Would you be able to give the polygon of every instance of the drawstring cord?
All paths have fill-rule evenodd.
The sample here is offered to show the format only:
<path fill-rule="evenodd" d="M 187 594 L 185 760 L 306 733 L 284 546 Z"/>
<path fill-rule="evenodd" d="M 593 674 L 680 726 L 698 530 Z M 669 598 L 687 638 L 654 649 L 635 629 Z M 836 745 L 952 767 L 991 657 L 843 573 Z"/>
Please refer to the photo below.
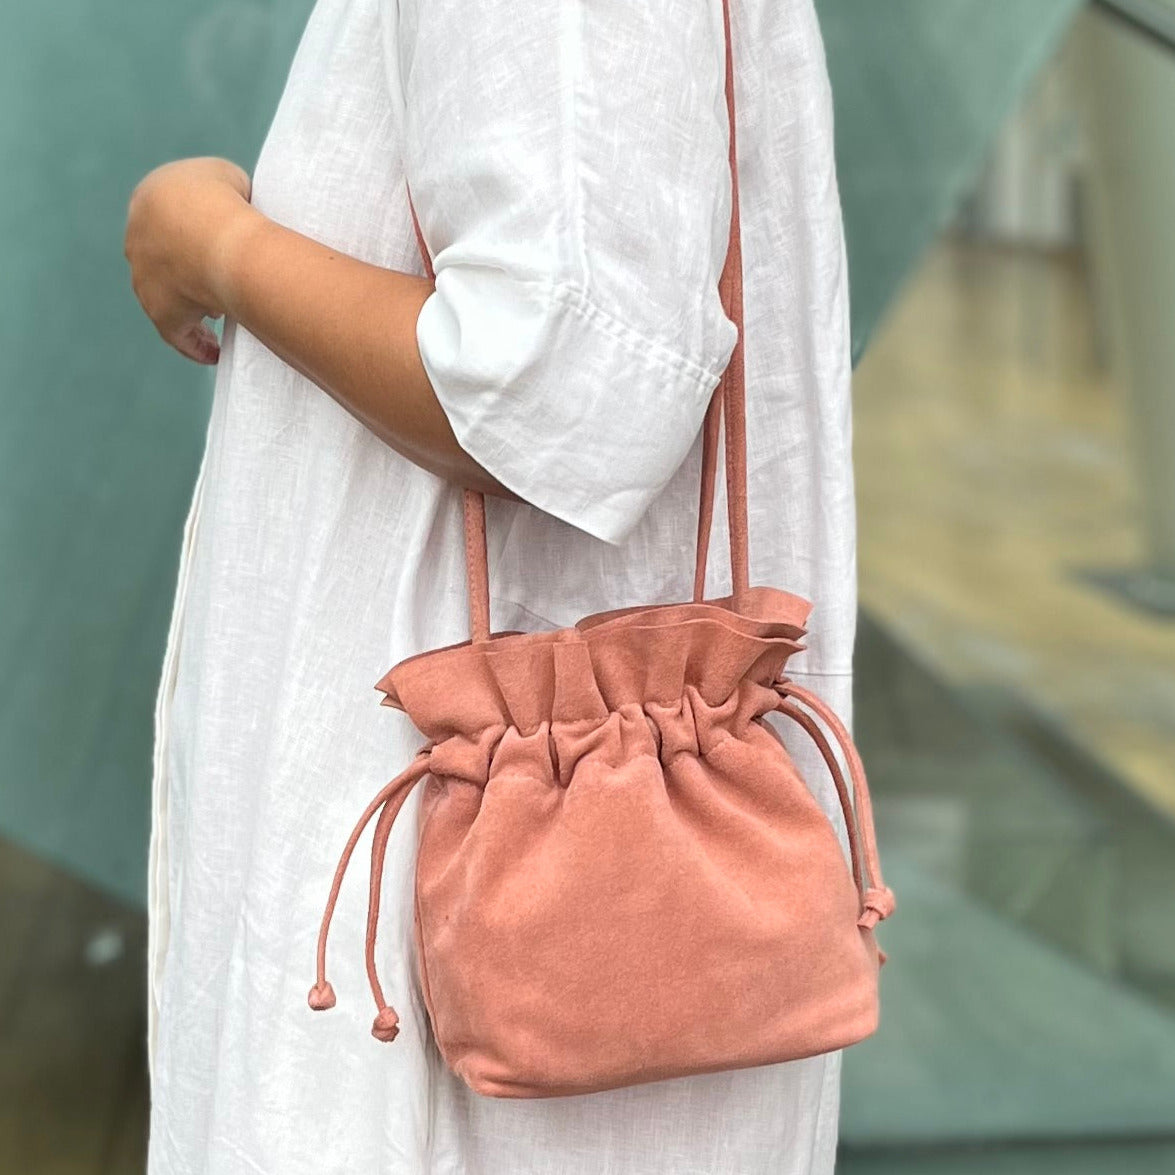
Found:
<path fill-rule="evenodd" d="M 381 790 L 364 811 L 345 846 L 333 879 L 318 937 L 316 982 L 309 992 L 308 1001 L 311 1010 L 322 1011 L 335 1007 L 336 993 L 326 977 L 326 943 L 342 881 L 358 841 L 376 812 L 380 812 L 373 838 L 365 957 L 368 977 L 377 1008 L 372 1034 L 381 1041 L 391 1042 L 398 1033 L 398 1016 L 385 1000 L 375 964 L 375 945 L 380 903 L 380 889 L 388 839 L 396 817 L 415 784 L 428 773 L 433 744 L 429 742 L 420 748 L 408 767 Z"/>
<path fill-rule="evenodd" d="M 786 678 L 781 678 L 773 684 L 780 697 L 777 709 L 797 722 L 812 738 L 827 763 L 837 787 L 849 834 L 854 876 L 861 896 L 862 909 L 858 922 L 859 927 L 870 930 L 893 913 L 896 906 L 895 896 L 883 880 L 877 846 L 871 802 L 864 766 L 848 731 L 832 709 L 816 695 Z M 841 748 L 848 766 L 853 792 L 851 804 L 843 776 L 829 743 L 809 716 L 788 700 L 803 704 L 825 723 Z"/>
<path fill-rule="evenodd" d="M 781 699 L 777 706 L 778 711 L 791 718 L 807 732 L 819 750 L 828 768 L 836 789 L 843 812 L 848 813 L 852 811 L 852 802 L 841 767 L 828 741 L 820 727 L 810 715 L 799 707 Z M 860 850 L 860 840 L 855 821 L 846 819 L 849 843 L 852 876 L 859 892 L 863 894 L 866 888 L 863 877 Z"/>

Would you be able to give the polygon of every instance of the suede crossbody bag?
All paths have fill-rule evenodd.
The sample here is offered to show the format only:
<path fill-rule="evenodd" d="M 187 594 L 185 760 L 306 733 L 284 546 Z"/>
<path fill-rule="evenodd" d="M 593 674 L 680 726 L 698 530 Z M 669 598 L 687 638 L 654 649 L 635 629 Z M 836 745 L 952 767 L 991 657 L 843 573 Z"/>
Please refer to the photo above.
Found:
<path fill-rule="evenodd" d="M 880 953 L 873 930 L 895 907 L 881 874 L 865 772 L 846 728 L 820 699 L 785 676 L 788 659 L 800 651 L 811 604 L 786 590 L 749 584 L 742 269 L 729 8 L 723 0 L 732 206 L 729 247 L 720 283 L 724 311 L 738 328 L 738 339 L 705 417 L 694 590 L 691 602 L 631 607 L 593 615 L 555 632 L 490 634 L 484 497 L 465 491 L 465 549 L 472 639 L 407 658 L 379 681 L 384 703 L 404 711 L 427 739 L 409 766 L 374 797 L 345 845 L 321 924 L 311 1008 L 330 1009 L 337 998 L 326 976 L 327 932 L 344 873 L 364 829 L 374 818 L 365 962 L 376 1009 L 373 1036 L 391 1042 L 399 1025 L 378 978 L 375 951 L 384 858 L 393 822 L 413 787 L 423 781 L 415 882 L 414 934 L 421 987 L 437 1046 L 447 1065 L 479 1094 L 503 1098 L 575 1095 L 660 1079 L 781 1062 L 846 1047 L 873 1033 L 878 1023 Z M 850 853 L 806 785 L 767 714 L 793 720 L 818 748 L 840 796 Z M 724 437 L 732 593 L 723 599 L 703 599 L 720 436 Z M 432 262 L 412 209 L 425 270 L 433 277 Z"/>

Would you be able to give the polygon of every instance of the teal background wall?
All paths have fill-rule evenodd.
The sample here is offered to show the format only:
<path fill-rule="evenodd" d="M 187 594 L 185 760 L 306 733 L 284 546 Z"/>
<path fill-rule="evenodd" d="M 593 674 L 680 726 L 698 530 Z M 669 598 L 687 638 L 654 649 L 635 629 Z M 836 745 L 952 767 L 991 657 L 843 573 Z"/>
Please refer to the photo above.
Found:
<path fill-rule="evenodd" d="M 950 216 L 980 168 L 992 138 L 1068 28 L 1081 3 L 1073 0 L 864 0 L 817 0 L 834 94 L 839 181 L 848 241 L 855 359 L 859 358 L 882 313 L 920 255 Z"/>
<path fill-rule="evenodd" d="M 140 901 L 145 877 L 153 700 L 170 608 L 182 521 L 198 464 L 209 401 L 210 375 L 164 347 L 134 301 L 121 248 L 126 201 L 140 175 L 167 158 L 220 153 L 250 163 L 256 155 L 310 4 L 306 2 L 182 4 L 172 0 L 49 0 L 8 7 L 0 47 L 0 396 L 0 830 L 130 900 Z"/>
<path fill-rule="evenodd" d="M 126 199 L 138 178 L 158 162 L 187 155 L 220 153 L 252 166 L 311 3 L 250 0 L 193 7 L 168 0 L 101 5 L 91 0 L 54 0 L 11 9 L 0 51 L 0 461 L 0 830 L 129 901 L 141 902 L 145 873 L 153 700 L 171 603 L 181 528 L 202 445 L 210 385 L 208 373 L 177 357 L 157 339 L 131 294 L 121 247 Z M 858 355 L 891 296 L 964 190 L 992 135 L 1080 6 L 1072 0 L 820 0 L 836 106 L 840 180 L 849 240 L 855 350 Z"/>

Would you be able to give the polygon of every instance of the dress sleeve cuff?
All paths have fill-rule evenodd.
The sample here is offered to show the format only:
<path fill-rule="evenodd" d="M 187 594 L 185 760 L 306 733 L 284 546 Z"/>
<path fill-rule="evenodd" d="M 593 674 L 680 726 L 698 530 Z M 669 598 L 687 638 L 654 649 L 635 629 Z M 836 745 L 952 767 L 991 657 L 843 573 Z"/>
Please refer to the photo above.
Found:
<path fill-rule="evenodd" d="M 505 487 L 537 507 L 609 544 L 622 544 L 682 463 L 699 431 L 711 395 L 735 342 L 735 325 L 723 319 L 726 337 L 718 368 L 702 366 L 664 341 L 645 337 L 592 303 L 575 284 L 512 276 L 495 265 L 438 265 L 436 287 L 419 314 L 415 331 L 423 365 L 461 447 Z"/>

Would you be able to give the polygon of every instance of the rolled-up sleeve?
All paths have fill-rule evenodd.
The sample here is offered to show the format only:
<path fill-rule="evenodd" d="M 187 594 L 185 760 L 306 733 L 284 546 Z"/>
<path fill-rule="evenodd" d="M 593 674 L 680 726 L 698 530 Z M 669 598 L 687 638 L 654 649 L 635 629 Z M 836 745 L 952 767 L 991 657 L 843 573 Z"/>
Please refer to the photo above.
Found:
<path fill-rule="evenodd" d="M 423 364 L 461 446 L 501 483 L 525 500 L 608 543 L 622 543 L 681 464 L 698 433 L 709 399 L 734 346 L 737 331 L 722 309 L 718 288 L 729 233 L 730 193 L 721 0 L 532 0 L 400 0 L 400 44 L 406 174 L 436 272 L 436 286 L 417 319 L 417 340 Z"/>

